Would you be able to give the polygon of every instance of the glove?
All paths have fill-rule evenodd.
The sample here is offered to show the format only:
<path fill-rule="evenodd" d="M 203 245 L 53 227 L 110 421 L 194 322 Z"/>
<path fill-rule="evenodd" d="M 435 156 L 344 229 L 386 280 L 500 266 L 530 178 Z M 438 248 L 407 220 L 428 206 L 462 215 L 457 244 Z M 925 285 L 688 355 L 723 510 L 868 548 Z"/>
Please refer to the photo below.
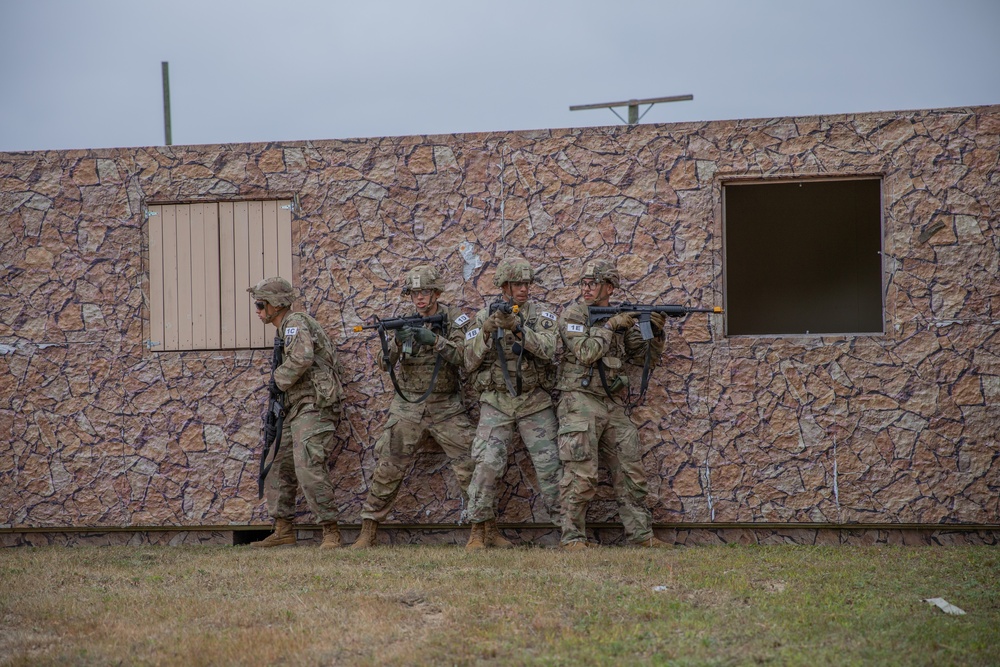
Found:
<path fill-rule="evenodd" d="M 435 343 L 437 336 L 433 331 L 425 327 L 419 327 L 417 328 L 410 329 L 414 341 L 423 345 L 431 346 Z"/>
<path fill-rule="evenodd" d="M 655 312 L 650 314 L 650 322 L 653 329 L 654 333 L 661 333 L 664 329 L 666 319 L 666 315 L 663 313 Z"/>
<path fill-rule="evenodd" d="M 613 316 L 607 321 L 605 326 L 609 329 L 616 331 L 625 330 L 634 326 L 636 322 L 634 315 L 627 313 L 620 313 Z"/>
<path fill-rule="evenodd" d="M 397 345 L 401 346 L 408 342 L 412 342 L 414 336 L 412 327 L 402 327 L 395 330 L 395 340 Z"/>
<path fill-rule="evenodd" d="M 497 314 L 493 314 L 485 319 L 482 326 L 482 331 L 485 336 L 491 336 L 499 327 L 495 319 Z"/>
<path fill-rule="evenodd" d="M 499 328 L 509 330 L 513 330 L 519 325 L 519 320 L 517 316 L 512 313 L 508 314 L 497 311 L 492 317 L 495 321 L 496 326 Z"/>

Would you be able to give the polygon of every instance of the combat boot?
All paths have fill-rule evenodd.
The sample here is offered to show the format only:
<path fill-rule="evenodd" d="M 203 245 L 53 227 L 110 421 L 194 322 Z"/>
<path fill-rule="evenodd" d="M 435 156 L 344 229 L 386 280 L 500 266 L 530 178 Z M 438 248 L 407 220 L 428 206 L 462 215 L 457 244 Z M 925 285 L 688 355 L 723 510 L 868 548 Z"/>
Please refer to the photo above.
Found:
<path fill-rule="evenodd" d="M 377 521 L 369 519 L 363 519 L 360 533 L 357 539 L 349 548 L 356 549 L 370 548 L 376 545 L 376 536 L 378 525 Z"/>
<path fill-rule="evenodd" d="M 486 531 L 485 530 L 486 522 L 482 522 L 472 524 L 470 536 L 465 549 L 470 552 L 484 549 L 486 547 L 485 540 Z"/>
<path fill-rule="evenodd" d="M 282 546 L 285 545 L 295 545 L 296 541 L 296 532 L 292 522 L 278 517 L 275 522 L 275 528 L 273 533 L 264 539 L 250 544 L 251 547 L 261 548 Z"/>
<path fill-rule="evenodd" d="M 650 536 L 648 539 L 638 542 L 631 543 L 632 546 L 643 548 L 673 548 L 672 544 L 660 540 L 654 536 Z"/>
<path fill-rule="evenodd" d="M 322 549 L 335 549 L 341 547 L 341 535 L 336 521 L 322 525 L 323 537 L 320 547 Z"/>
<path fill-rule="evenodd" d="M 589 548 L 587 542 L 583 540 L 577 540 L 561 544 L 560 551 L 571 552 L 580 552 L 585 551 Z"/>
<path fill-rule="evenodd" d="M 507 549 L 513 547 L 512 543 L 504 538 L 498 531 L 495 518 L 484 522 L 484 537 L 483 541 L 486 547 Z"/>

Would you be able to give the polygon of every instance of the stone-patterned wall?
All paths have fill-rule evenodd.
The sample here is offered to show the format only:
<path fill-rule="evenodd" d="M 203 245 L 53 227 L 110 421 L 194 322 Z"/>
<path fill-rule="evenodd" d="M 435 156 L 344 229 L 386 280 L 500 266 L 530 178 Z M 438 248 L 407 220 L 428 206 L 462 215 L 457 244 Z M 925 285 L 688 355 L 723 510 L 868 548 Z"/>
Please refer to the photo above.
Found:
<path fill-rule="evenodd" d="M 633 415 L 644 441 L 656 522 L 1000 524 L 1000 334 L 998 208 L 1000 204 L 1000 106 L 968 109 L 424 137 L 0 154 L 0 527 L 211 527 L 264 522 L 263 506 L 256 498 L 256 462 L 268 351 L 152 353 L 145 346 L 143 205 L 165 202 L 299 197 L 293 224 L 294 276 L 306 307 L 338 341 L 348 371 L 350 406 L 342 450 L 332 467 L 346 521 L 357 521 L 391 387 L 374 367 L 370 340 L 349 327 L 400 306 L 398 275 L 416 262 L 435 261 L 449 277 L 445 301 L 463 306 L 470 315 L 493 295 L 492 263 L 507 251 L 521 252 L 538 267 L 537 297 L 560 309 L 574 300 L 581 261 L 597 255 L 616 256 L 633 299 L 709 305 L 722 304 L 721 193 L 728 179 L 883 175 L 886 335 L 854 337 L 725 338 L 721 316 L 696 315 L 670 323 L 668 350 L 645 402 Z M 460 518 L 460 497 L 441 454 L 427 450 L 401 493 L 394 517 L 404 523 L 450 523 Z M 516 449 L 500 503 L 503 521 L 529 523 L 543 519 L 527 457 Z M 594 521 L 613 520 L 615 504 L 606 484 L 590 514 Z"/>

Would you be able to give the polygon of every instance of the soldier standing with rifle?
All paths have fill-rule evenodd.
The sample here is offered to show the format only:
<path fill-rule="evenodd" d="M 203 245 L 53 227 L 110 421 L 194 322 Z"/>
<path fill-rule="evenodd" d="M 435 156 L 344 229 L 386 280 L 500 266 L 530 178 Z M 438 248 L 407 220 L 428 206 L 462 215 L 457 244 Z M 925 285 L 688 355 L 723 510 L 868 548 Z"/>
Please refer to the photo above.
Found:
<path fill-rule="evenodd" d="M 558 339 L 556 316 L 528 299 L 533 273 L 531 265 L 522 258 L 509 258 L 499 261 L 493 283 L 502 289 L 503 300 L 479 311 L 465 349 L 466 368 L 474 377 L 474 389 L 480 393 L 481 415 L 472 448 L 475 471 L 469 489 L 469 518 L 473 525 L 466 549 L 471 551 L 491 547 L 512 547 L 497 531 L 495 510 L 496 484 L 507 468 L 508 449 L 517 428 L 534 465 L 540 489 L 551 517 L 558 522 L 559 510 L 559 483 L 561 468 L 556 441 L 558 427 L 551 397 L 553 363 Z"/>
<path fill-rule="evenodd" d="M 469 320 L 461 311 L 437 302 L 444 285 L 438 269 L 428 264 L 413 268 L 406 275 L 402 294 L 409 297 L 416 310 L 412 326 L 400 326 L 403 318 L 394 321 L 393 327 L 376 325 L 382 347 L 377 354 L 377 362 L 382 371 L 389 371 L 395 391 L 382 435 L 375 445 L 376 466 L 368 495 L 363 507 L 361 532 L 351 549 L 369 548 L 375 545 L 378 525 L 388 516 L 403 479 L 414 458 L 418 443 L 427 433 L 435 440 L 449 459 L 464 498 L 473 472 L 470 448 L 474 430 L 463 403 L 459 371 L 464 363 L 465 327 Z"/>
<path fill-rule="evenodd" d="M 284 278 L 272 276 L 247 289 L 255 301 L 257 315 L 262 322 L 277 326 L 272 373 L 269 389 L 271 396 L 269 415 L 275 414 L 282 427 L 275 433 L 268 433 L 261 462 L 261 490 L 266 497 L 269 515 L 275 520 L 275 531 L 262 541 L 252 543 L 251 547 L 271 547 L 296 544 L 296 535 L 293 524 L 297 486 L 301 486 L 307 502 L 323 531 L 321 548 L 329 549 L 341 546 L 333 488 L 326 465 L 335 447 L 335 435 L 341 416 L 342 389 L 336 350 L 328 336 L 316 320 L 303 312 L 291 312 L 295 296 L 292 285 Z M 264 465 L 273 438 L 275 443 L 271 465 Z"/>
<path fill-rule="evenodd" d="M 620 286 L 620 275 L 612 262 L 601 260 L 586 263 L 582 272 L 580 302 L 569 307 L 560 315 L 559 328 L 564 347 L 556 389 L 562 391 L 558 406 L 559 435 L 558 446 L 564 469 L 561 485 L 562 519 L 561 548 L 570 551 L 586 549 L 586 510 L 596 491 L 599 460 L 608 466 L 626 536 L 631 545 L 645 547 L 665 547 L 669 545 L 653 536 L 651 511 L 643 504 L 648 491 L 645 472 L 642 467 L 640 444 L 637 430 L 625 412 L 628 378 L 623 364 L 627 361 L 642 363 L 644 359 L 659 359 L 665 347 L 664 313 L 654 312 L 649 316 L 653 337 L 647 342 L 635 326 L 637 317 L 629 313 L 620 313 L 592 324 L 588 310 L 590 306 L 608 306 L 611 293 Z"/>

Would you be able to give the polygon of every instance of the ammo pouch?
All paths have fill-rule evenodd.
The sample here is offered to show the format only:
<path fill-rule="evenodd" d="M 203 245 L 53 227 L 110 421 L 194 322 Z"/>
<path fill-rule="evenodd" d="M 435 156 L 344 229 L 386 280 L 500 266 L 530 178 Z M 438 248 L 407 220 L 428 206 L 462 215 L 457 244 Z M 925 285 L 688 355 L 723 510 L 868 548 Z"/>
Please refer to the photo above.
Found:
<path fill-rule="evenodd" d="M 622 369 L 623 363 L 619 358 L 611 357 L 603 357 L 600 362 L 605 370 L 605 374 L 608 381 L 607 390 L 609 394 L 615 395 L 629 386 L 629 379 L 627 375 Z"/>

